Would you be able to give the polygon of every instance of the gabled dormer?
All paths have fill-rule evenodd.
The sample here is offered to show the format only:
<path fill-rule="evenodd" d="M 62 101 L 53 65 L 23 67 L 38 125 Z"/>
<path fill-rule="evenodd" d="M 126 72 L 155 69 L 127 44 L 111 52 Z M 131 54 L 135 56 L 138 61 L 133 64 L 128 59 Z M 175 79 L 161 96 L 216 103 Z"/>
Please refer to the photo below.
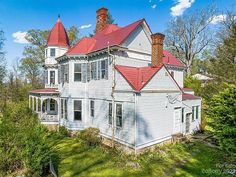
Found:
<path fill-rule="evenodd" d="M 56 58 L 61 56 L 65 54 L 68 50 L 70 48 L 69 43 L 69 41 L 67 33 L 59 17 L 56 23 L 53 27 L 48 37 L 46 49 L 45 47 L 45 66 L 44 64 L 45 72 L 45 88 L 53 88 L 57 87 L 58 83 L 58 68 Z"/>

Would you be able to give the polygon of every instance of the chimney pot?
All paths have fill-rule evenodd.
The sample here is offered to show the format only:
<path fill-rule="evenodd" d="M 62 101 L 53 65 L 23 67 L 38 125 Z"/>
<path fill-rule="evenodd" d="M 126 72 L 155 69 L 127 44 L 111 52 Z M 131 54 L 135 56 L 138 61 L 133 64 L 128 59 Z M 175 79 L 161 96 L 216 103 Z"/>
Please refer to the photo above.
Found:
<path fill-rule="evenodd" d="M 104 7 L 101 8 L 96 11 L 97 16 L 96 14 L 96 33 L 97 33 L 103 30 L 104 28 L 108 23 L 108 9 Z"/>
<path fill-rule="evenodd" d="M 164 34 L 160 33 L 156 33 L 151 35 L 152 43 L 152 54 L 151 63 L 152 67 L 156 67 L 159 66 L 162 62 L 163 64 L 163 43 L 165 36 Z"/>

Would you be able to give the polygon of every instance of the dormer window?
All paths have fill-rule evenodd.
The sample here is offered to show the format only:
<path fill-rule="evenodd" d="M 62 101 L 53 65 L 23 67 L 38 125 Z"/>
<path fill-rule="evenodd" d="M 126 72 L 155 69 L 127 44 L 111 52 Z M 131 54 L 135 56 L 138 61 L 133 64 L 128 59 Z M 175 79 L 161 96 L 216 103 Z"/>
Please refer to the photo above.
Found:
<path fill-rule="evenodd" d="M 50 55 L 51 57 L 55 57 L 55 48 L 51 48 L 50 51 Z"/>

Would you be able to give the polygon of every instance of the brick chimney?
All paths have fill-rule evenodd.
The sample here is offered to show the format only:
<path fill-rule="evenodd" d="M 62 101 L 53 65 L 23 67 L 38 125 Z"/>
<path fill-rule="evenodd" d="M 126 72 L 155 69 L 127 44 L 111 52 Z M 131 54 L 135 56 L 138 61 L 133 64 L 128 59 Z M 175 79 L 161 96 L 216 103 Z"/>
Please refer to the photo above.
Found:
<path fill-rule="evenodd" d="M 107 9 L 103 7 L 99 9 L 96 11 L 97 16 L 96 14 L 96 33 L 97 33 L 103 30 L 106 25 L 107 23 L 108 25 L 108 9 Z"/>
<path fill-rule="evenodd" d="M 163 43 L 165 36 L 165 35 L 160 33 L 156 33 L 151 35 L 152 41 L 152 52 L 151 65 L 152 67 L 156 67 L 160 65 L 162 62 L 163 64 Z"/>

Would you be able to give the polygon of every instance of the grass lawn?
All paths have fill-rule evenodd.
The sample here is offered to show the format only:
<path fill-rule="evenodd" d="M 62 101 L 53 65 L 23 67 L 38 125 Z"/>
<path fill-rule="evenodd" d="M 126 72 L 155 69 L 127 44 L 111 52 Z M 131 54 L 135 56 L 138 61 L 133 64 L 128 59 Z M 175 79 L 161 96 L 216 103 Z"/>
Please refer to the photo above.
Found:
<path fill-rule="evenodd" d="M 196 142 L 187 144 L 165 145 L 166 146 L 157 147 L 155 152 L 146 152 L 136 157 L 133 155 L 126 155 L 122 153 L 114 152 L 110 150 L 98 147 L 94 148 L 84 146 L 76 139 L 68 138 L 58 142 L 58 143 L 55 147 L 59 156 L 59 163 L 58 172 L 60 177 L 75 177 L 79 176 L 90 177 L 115 177 L 120 176 L 129 177 L 133 176 L 142 177 L 181 176 L 194 176 L 198 177 L 203 176 L 228 176 L 219 172 L 219 165 L 226 163 L 231 164 L 233 163 L 231 158 L 225 156 L 223 152 L 208 146 L 200 142 Z"/>

